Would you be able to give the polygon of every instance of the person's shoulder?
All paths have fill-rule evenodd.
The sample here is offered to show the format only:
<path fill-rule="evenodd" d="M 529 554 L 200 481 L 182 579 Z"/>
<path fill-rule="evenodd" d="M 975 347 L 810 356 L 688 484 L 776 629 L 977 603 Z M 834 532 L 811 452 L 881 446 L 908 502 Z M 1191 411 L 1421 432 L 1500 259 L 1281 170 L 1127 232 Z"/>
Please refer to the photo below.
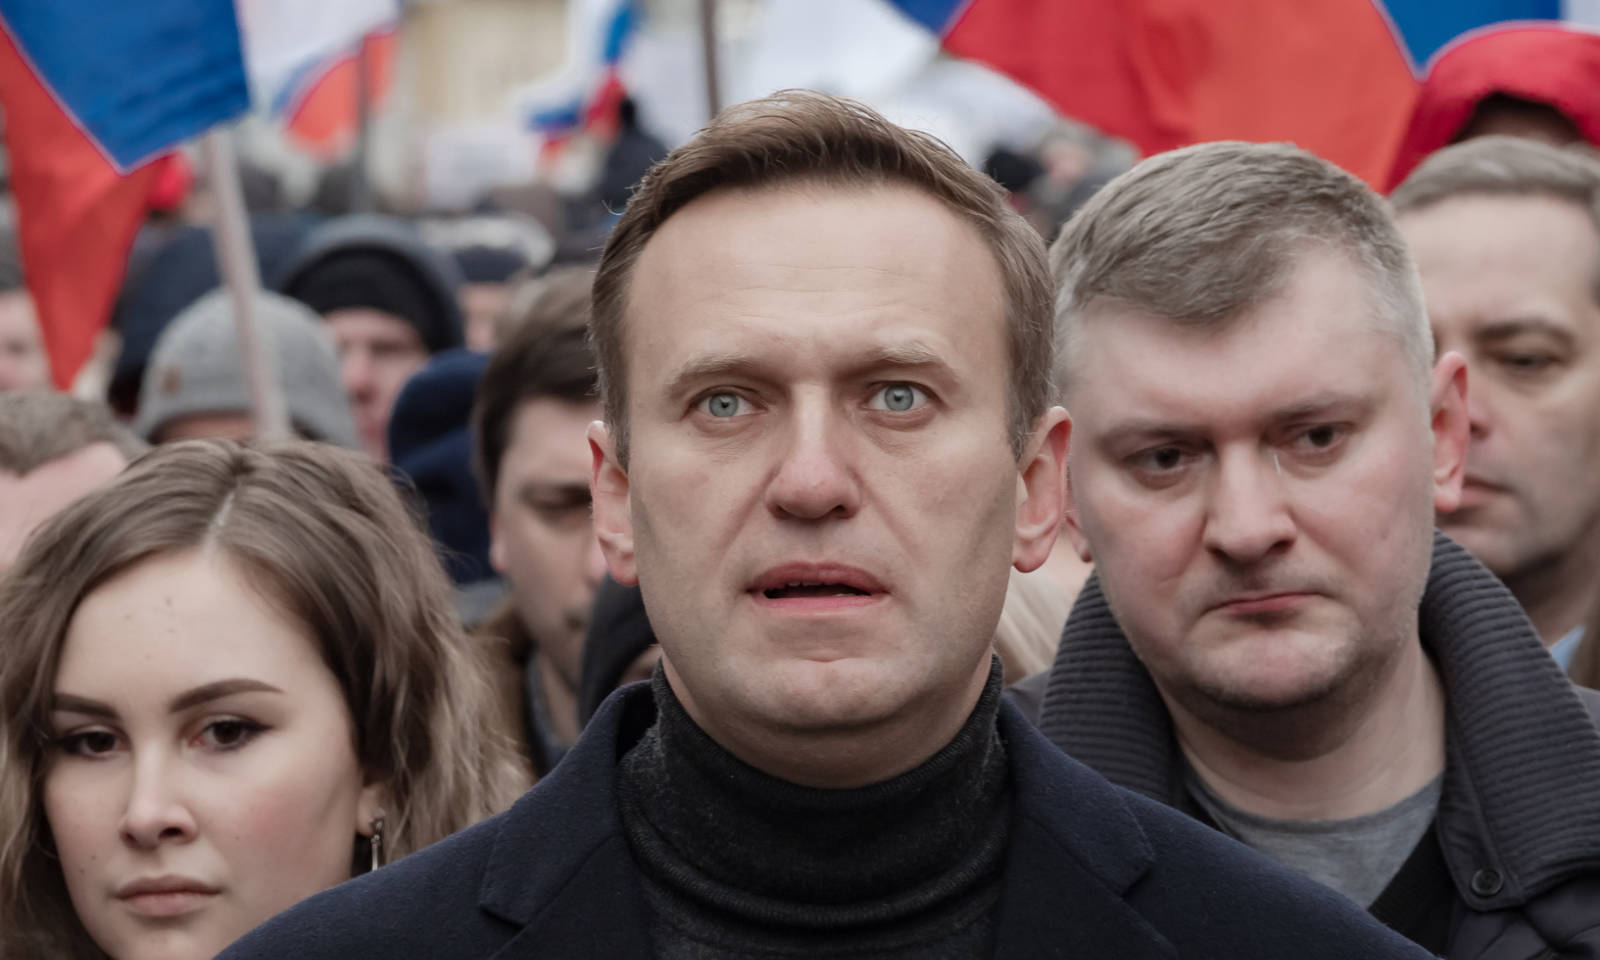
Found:
<path fill-rule="evenodd" d="M 232 945 L 218 960 L 276 960 L 283 957 L 337 960 L 415 956 L 473 959 L 491 954 L 494 946 L 513 931 L 491 922 L 478 906 L 483 877 L 503 823 L 515 812 L 515 807 L 382 868 L 315 895 L 273 918 Z"/>
<path fill-rule="evenodd" d="M 1593 689 L 1575 684 L 1572 687 L 1587 710 L 1597 729 L 1600 730 L 1600 690 Z"/>
<path fill-rule="evenodd" d="M 1003 695 L 1016 706 L 1025 718 L 1035 727 L 1039 726 L 1043 711 L 1043 702 L 1051 671 L 1047 669 L 1016 682 L 1005 688 Z"/>
<path fill-rule="evenodd" d="M 1234 957 L 1296 957 L 1300 960 L 1343 957 L 1427 957 L 1428 953 L 1386 928 L 1347 897 L 1294 871 L 1180 811 L 1137 794 L 1123 790 L 1124 800 L 1153 847 L 1154 859 L 1150 871 L 1131 897 L 1136 907 L 1187 955 L 1193 949 L 1200 955 L 1221 955 L 1219 949 Z"/>
<path fill-rule="evenodd" d="M 1316 960 L 1350 957 L 1423 958 L 1429 954 L 1384 927 L 1353 902 L 1169 806 L 1113 784 L 1049 744 L 1018 715 L 1003 724 L 1019 790 L 1017 813 L 1031 823 L 1029 839 L 1060 848 L 1050 856 L 1053 863 L 1076 862 L 1101 885 L 1113 890 L 1182 956 Z"/>

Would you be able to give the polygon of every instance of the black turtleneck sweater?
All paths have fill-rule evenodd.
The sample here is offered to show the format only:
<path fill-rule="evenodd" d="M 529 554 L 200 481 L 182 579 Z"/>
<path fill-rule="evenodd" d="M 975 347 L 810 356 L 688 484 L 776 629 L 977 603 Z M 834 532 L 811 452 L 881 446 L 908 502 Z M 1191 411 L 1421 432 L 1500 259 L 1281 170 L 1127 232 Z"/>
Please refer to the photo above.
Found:
<path fill-rule="evenodd" d="M 687 715 L 658 667 L 653 683 L 658 720 L 622 760 L 617 773 L 621 816 L 652 912 L 652 937 L 661 960 L 715 960 L 756 957 L 978 958 L 992 955 L 1012 790 L 1005 752 L 996 724 L 1002 672 L 995 660 L 986 689 L 969 719 L 951 742 L 919 767 L 890 780 L 859 789 L 834 790 L 803 787 L 771 777 L 738 760 L 711 739 Z"/>

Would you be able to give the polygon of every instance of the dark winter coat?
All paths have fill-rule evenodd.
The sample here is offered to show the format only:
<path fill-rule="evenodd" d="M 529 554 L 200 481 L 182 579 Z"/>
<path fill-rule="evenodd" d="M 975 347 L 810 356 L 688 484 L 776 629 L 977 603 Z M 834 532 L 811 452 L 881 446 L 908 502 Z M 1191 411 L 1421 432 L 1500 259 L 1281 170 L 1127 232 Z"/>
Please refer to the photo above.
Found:
<path fill-rule="evenodd" d="M 1508 589 L 1461 548 L 1437 533 L 1430 576 L 1419 611 L 1420 639 L 1437 667 L 1446 695 L 1446 768 L 1435 828 L 1457 899 L 1450 931 L 1447 960 L 1600 960 L 1600 693 L 1575 687 L 1562 675 Z M 1086 584 L 1067 623 L 1053 669 L 1011 688 L 1012 702 L 1037 717 L 1042 731 L 1063 750 L 1125 788 L 1180 809 L 1192 810 L 1168 713 L 1148 674 L 1124 638 L 1095 577 Z"/>
<path fill-rule="evenodd" d="M 1047 958 L 1331 960 L 1426 957 L 1340 897 L 1159 804 L 1119 789 L 1057 751 L 1008 703 L 998 717 L 1014 777 L 1014 809 L 999 911 L 996 957 L 1035 960 Z M 564 762 L 507 812 L 371 874 L 314 897 L 248 935 L 223 954 L 223 960 L 360 960 L 397 957 L 456 958 L 650 958 L 649 911 L 618 813 L 615 785 L 618 759 L 654 721 L 655 707 L 646 684 L 626 687 L 608 700 Z"/>

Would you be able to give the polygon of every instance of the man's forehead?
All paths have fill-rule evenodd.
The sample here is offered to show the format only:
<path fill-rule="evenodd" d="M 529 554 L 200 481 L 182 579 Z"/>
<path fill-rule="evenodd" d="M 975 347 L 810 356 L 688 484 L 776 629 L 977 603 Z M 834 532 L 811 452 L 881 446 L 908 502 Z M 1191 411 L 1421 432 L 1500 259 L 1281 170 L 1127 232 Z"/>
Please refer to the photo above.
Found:
<path fill-rule="evenodd" d="M 1542 196 L 1510 197 L 1464 194 L 1400 216 L 1401 229 L 1415 254 L 1432 321 L 1497 323 L 1521 314 L 1551 318 L 1564 312 L 1563 301 L 1592 302 L 1600 259 L 1600 235 L 1587 212 L 1573 202 Z"/>
<path fill-rule="evenodd" d="M 925 278 L 954 270 L 976 282 L 999 279 L 998 266 L 976 226 L 928 193 L 912 185 L 893 182 L 856 184 L 819 183 L 804 180 L 767 185 L 719 188 L 695 198 L 664 221 L 642 249 L 630 286 L 668 287 L 685 262 L 760 271 L 787 287 L 828 289 L 834 272 L 885 273 Z"/>
<path fill-rule="evenodd" d="M 550 396 L 527 398 L 518 403 L 514 411 L 502 470 L 517 465 L 534 469 L 551 466 L 581 465 L 586 475 L 589 456 L 587 446 L 582 438 L 590 423 L 603 417 L 600 401 L 572 401 Z"/>
<path fill-rule="evenodd" d="M 800 350 L 819 357 L 831 346 L 843 351 L 922 349 L 953 361 L 972 348 L 971 338 L 990 336 L 1002 344 L 1005 310 L 999 268 L 977 230 L 913 188 L 888 187 L 872 191 L 832 191 L 816 194 L 797 191 L 719 192 L 699 199 L 670 219 L 646 248 L 630 290 L 627 329 L 633 355 L 658 371 L 733 353 L 743 355 Z"/>
<path fill-rule="evenodd" d="M 1379 382 L 1406 373 L 1403 351 L 1372 315 L 1372 304 L 1359 284 L 1341 284 L 1337 268 L 1316 267 L 1310 276 L 1297 276 L 1282 292 L 1232 318 L 1209 324 L 1184 323 L 1159 317 L 1124 304 L 1093 304 L 1074 328 L 1065 366 L 1066 402 L 1078 421 L 1145 410 L 1167 416 L 1235 416 L 1289 408 L 1315 395 L 1370 393 Z"/>
<path fill-rule="evenodd" d="M 28 534 L 36 527 L 78 498 L 114 478 L 125 466 L 126 460 L 113 444 L 101 442 L 88 445 L 45 463 L 24 476 L 0 469 L 0 567 L 9 566 Z"/>

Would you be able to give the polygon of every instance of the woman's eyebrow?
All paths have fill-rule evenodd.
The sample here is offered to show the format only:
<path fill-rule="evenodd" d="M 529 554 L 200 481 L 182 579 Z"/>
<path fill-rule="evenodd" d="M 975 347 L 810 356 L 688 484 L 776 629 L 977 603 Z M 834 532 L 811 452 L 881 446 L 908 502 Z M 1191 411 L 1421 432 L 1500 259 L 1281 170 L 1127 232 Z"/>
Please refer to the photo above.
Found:
<path fill-rule="evenodd" d="M 208 683 L 191 689 L 174 697 L 169 706 L 169 712 L 177 713 L 208 702 L 238 693 L 251 692 L 263 692 L 283 694 L 283 690 L 266 682 L 248 678 L 231 678 Z"/>
<path fill-rule="evenodd" d="M 52 696 L 51 711 L 71 712 L 108 719 L 115 718 L 117 714 L 113 708 L 102 702 L 70 694 L 57 692 Z"/>
<path fill-rule="evenodd" d="M 201 685 L 179 694 L 173 698 L 168 707 L 169 712 L 177 713 L 220 698 L 244 692 L 265 692 L 283 694 L 281 689 L 265 682 L 248 678 L 230 678 Z M 67 693 L 55 693 L 52 698 L 51 711 L 72 712 L 111 720 L 117 716 L 115 709 L 103 702 Z"/>

